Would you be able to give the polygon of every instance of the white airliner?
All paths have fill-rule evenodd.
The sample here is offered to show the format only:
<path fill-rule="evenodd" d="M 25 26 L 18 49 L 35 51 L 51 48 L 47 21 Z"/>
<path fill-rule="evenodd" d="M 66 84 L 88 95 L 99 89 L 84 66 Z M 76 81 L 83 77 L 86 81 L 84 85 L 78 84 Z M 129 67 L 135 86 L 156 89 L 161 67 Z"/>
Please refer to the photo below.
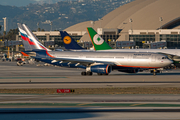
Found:
<path fill-rule="evenodd" d="M 52 63 L 56 62 L 60 65 L 64 63 L 65 63 L 70 66 L 72 64 L 78 67 L 85 69 L 86 70 L 81 73 L 83 75 L 92 75 L 92 72 L 96 73 L 99 75 L 104 75 L 102 74 L 108 75 L 112 70 L 116 70 L 124 72 L 132 73 L 133 72 L 138 72 L 139 69 L 153 69 L 155 70 L 169 65 L 173 62 L 167 58 L 167 56 L 161 54 L 151 53 L 144 53 L 138 52 L 140 53 L 130 52 L 125 53 L 117 52 L 108 52 L 88 51 L 52 51 L 48 49 L 39 42 L 38 40 L 28 27 L 24 24 L 23 25 L 19 24 L 18 23 L 18 27 L 22 38 L 25 43 L 29 45 L 29 47 L 32 51 L 36 53 L 36 55 L 34 58 L 42 60 L 45 62 L 47 61 L 51 61 Z M 98 37 L 96 41 L 99 41 Z M 25 47 L 28 45 L 24 45 Z M 154 72 L 155 76 L 156 72 Z"/>
<path fill-rule="evenodd" d="M 169 59 L 173 60 L 175 65 L 177 66 L 180 65 L 179 62 L 180 64 L 180 49 L 113 49 L 104 41 L 105 40 L 101 38 L 93 28 L 89 27 L 88 26 L 87 30 L 89 34 L 91 40 L 93 44 L 95 50 L 97 51 L 112 52 L 135 52 L 140 53 L 138 52 L 154 53 L 160 53 L 168 56 Z M 95 40 L 98 38 L 99 38 L 99 41 Z"/>

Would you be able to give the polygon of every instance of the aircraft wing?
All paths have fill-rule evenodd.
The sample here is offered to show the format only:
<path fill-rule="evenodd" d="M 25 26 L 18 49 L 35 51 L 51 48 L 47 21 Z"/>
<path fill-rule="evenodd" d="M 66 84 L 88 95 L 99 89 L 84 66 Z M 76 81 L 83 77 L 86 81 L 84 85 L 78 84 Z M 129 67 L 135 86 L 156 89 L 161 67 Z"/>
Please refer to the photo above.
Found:
<path fill-rule="evenodd" d="M 116 65 L 114 62 L 106 61 L 90 60 L 89 60 L 81 58 L 82 59 L 76 58 L 50 58 L 48 59 L 55 60 L 56 60 L 63 63 L 68 63 L 69 62 L 73 64 L 75 64 L 75 63 L 83 65 L 88 66 L 95 63 L 99 63 L 111 65 Z M 46 59 L 48 58 L 43 58 Z"/>

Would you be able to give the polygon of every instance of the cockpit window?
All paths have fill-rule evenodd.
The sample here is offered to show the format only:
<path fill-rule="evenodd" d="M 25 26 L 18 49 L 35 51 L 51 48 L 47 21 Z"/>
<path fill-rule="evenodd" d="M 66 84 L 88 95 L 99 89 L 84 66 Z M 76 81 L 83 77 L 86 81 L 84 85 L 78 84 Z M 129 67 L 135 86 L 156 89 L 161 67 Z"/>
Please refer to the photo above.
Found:
<path fill-rule="evenodd" d="M 162 59 L 167 59 L 167 57 L 162 57 Z"/>

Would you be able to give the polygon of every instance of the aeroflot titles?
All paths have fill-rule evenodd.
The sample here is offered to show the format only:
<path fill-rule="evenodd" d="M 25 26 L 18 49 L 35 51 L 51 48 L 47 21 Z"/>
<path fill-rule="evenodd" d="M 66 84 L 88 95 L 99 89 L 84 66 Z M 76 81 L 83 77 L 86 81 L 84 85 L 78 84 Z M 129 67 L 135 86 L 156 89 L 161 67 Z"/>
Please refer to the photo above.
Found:
<path fill-rule="evenodd" d="M 142 56 L 151 56 L 151 54 L 135 54 L 133 55 Z"/>

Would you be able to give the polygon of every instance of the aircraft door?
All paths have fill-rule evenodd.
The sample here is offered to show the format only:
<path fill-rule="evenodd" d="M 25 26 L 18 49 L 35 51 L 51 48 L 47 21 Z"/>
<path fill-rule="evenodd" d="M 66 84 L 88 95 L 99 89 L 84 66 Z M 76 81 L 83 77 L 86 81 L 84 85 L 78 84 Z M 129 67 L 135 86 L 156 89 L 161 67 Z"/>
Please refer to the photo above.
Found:
<path fill-rule="evenodd" d="M 128 55 L 128 61 L 131 61 L 133 57 L 132 55 Z"/>
<path fill-rule="evenodd" d="M 156 60 L 156 56 L 152 55 L 151 60 L 151 62 L 155 62 Z"/>

